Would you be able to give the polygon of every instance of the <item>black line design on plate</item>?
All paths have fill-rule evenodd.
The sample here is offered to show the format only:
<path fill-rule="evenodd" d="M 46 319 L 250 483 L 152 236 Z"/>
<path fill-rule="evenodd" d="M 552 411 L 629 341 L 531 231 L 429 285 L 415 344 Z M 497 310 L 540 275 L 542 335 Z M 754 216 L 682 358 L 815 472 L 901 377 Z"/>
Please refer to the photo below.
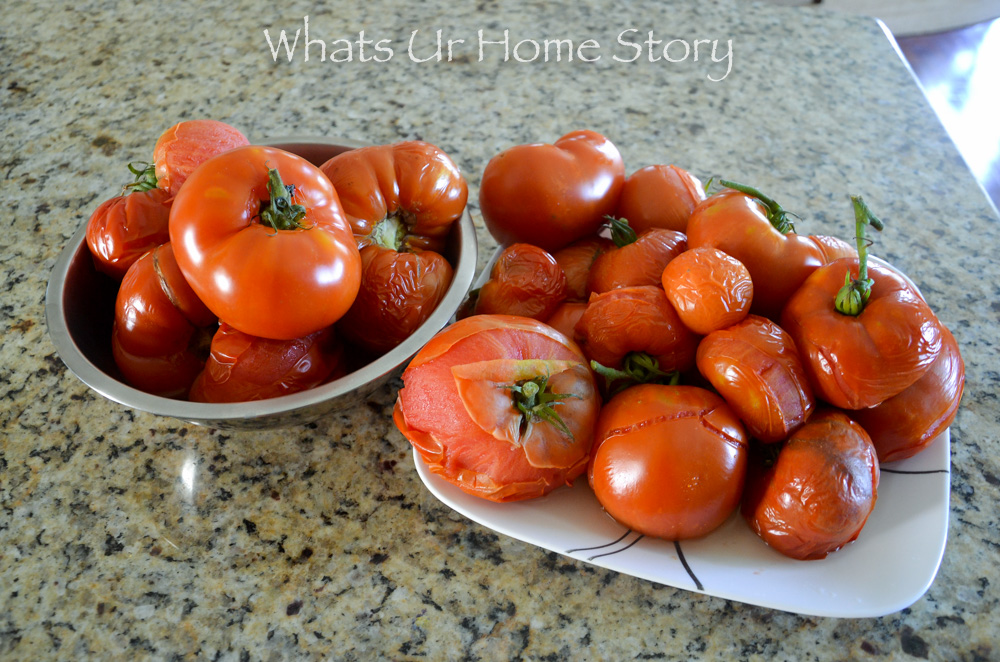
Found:
<path fill-rule="evenodd" d="M 590 557 L 586 560 L 591 561 L 600 557 L 607 556 L 619 553 L 625 551 L 637 543 L 645 537 L 642 533 L 637 538 L 630 543 L 624 547 L 612 551 L 599 554 Z"/>
<path fill-rule="evenodd" d="M 910 474 L 914 475 L 919 474 L 931 474 L 942 473 L 947 474 L 951 472 L 947 469 L 917 470 L 904 470 L 881 468 L 880 471 L 882 472 L 896 474 Z"/>
<path fill-rule="evenodd" d="M 704 590 L 703 585 L 694 573 L 687 562 L 680 545 L 680 541 L 674 541 L 675 549 L 682 564 L 689 576 L 694 582 L 697 590 L 702 591 Z"/>
<path fill-rule="evenodd" d="M 605 548 L 615 544 L 619 542 L 625 538 L 632 533 L 632 530 L 628 530 L 617 539 L 611 542 L 605 544 L 592 547 L 577 548 L 571 549 L 566 551 L 566 554 L 582 551 L 588 551 L 592 550 Z"/>

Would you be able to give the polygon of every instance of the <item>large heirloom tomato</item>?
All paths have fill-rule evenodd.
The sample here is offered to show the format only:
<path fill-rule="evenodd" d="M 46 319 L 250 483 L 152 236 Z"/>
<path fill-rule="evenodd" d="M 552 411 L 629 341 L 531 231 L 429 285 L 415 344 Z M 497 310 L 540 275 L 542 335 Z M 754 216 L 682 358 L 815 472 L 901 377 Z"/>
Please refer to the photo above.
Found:
<path fill-rule="evenodd" d="M 337 321 L 352 304 L 360 287 L 361 258 L 334 188 L 322 172 L 304 159 L 282 150 L 260 146 L 245 146 L 211 158 L 192 173 L 174 200 L 170 218 L 170 235 L 178 263 L 196 293 L 219 318 L 246 334 L 275 339 L 301 338 Z"/>
<path fill-rule="evenodd" d="M 404 340 L 429 317 L 445 294 L 453 276 L 451 265 L 440 255 L 451 227 L 462 216 L 468 197 L 467 183 L 452 159 L 436 146 L 419 140 L 387 145 L 371 146 L 345 152 L 324 163 L 321 168 L 336 190 L 361 252 L 364 267 L 357 299 L 339 324 L 341 335 L 355 344 L 377 353 L 388 351 Z"/>
<path fill-rule="evenodd" d="M 534 244 L 552 252 L 588 235 L 596 234 L 605 216 L 613 213 L 624 182 L 624 164 L 618 149 L 604 136 L 592 131 L 575 131 L 562 137 L 553 144 L 530 144 L 511 147 L 491 159 L 485 168 L 480 187 L 480 207 L 486 227 L 500 244 L 521 242 Z"/>
<path fill-rule="evenodd" d="M 721 398 L 707 390 L 696 387 L 644 384 L 626 389 L 607 402 L 601 410 L 595 430 L 589 479 L 596 496 L 608 514 L 624 526 L 644 534 L 671 540 L 679 540 L 703 536 L 722 524 L 737 507 L 742 493 L 747 463 L 748 441 L 741 422 Z"/>
<path fill-rule="evenodd" d="M 394 422 L 432 471 L 472 495 L 495 501 L 509 501 L 538 497 L 574 480 L 585 470 L 600 402 L 591 372 L 582 353 L 573 342 L 549 326 L 529 318 L 501 315 L 477 315 L 460 320 L 441 331 L 420 350 L 403 373 L 403 381 L 394 410 Z"/>

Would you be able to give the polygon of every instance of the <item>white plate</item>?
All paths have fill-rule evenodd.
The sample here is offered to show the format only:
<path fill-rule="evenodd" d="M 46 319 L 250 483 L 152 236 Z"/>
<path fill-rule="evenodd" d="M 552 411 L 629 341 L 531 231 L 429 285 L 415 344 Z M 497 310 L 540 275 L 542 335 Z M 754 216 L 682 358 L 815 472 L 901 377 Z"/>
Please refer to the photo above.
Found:
<path fill-rule="evenodd" d="M 822 560 L 795 561 L 771 549 L 752 532 L 738 513 L 705 538 L 676 543 L 640 536 L 615 522 L 603 510 L 583 476 L 571 487 L 560 488 L 540 499 L 501 504 L 468 495 L 430 471 L 415 451 L 413 456 L 420 479 L 439 500 L 470 519 L 503 534 L 587 563 L 659 583 L 745 603 L 807 615 L 852 618 L 876 617 L 896 612 L 917 601 L 932 584 L 943 556 L 948 528 L 950 481 L 950 435 L 946 429 L 925 451 L 911 458 L 883 465 L 876 506 L 858 540 Z"/>

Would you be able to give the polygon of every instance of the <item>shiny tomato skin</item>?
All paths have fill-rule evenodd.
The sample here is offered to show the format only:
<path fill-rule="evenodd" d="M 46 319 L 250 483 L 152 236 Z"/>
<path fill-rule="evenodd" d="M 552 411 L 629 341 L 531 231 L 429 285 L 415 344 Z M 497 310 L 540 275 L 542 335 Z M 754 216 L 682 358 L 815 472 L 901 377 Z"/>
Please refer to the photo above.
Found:
<path fill-rule="evenodd" d="M 196 119 L 179 122 L 162 133 L 154 147 L 154 164 L 158 187 L 166 191 L 172 196 L 178 193 L 182 185 L 190 175 L 201 163 L 218 154 L 250 144 L 248 140 L 238 129 L 221 121 L 206 119 Z"/>
<path fill-rule="evenodd" d="M 146 253 L 132 265 L 123 279 L 117 295 L 112 335 L 112 349 L 115 362 L 128 383 L 141 390 L 165 397 L 184 398 L 205 361 L 204 334 L 202 330 L 215 325 L 215 317 L 197 298 L 177 267 L 169 242 Z"/>
<path fill-rule="evenodd" d="M 318 168 L 299 157 L 279 149 L 247 145 L 213 157 L 194 170 L 174 200 L 170 218 L 170 235 L 179 266 L 198 296 L 222 320 L 249 335 L 275 339 L 298 339 L 336 322 L 353 303 L 361 283 L 361 258 L 334 188 Z M 294 187 L 293 203 L 303 205 L 307 211 L 300 228 L 277 230 L 258 221 L 263 201 L 271 199 L 267 188 L 268 170 L 277 169 L 285 185 Z"/>
<path fill-rule="evenodd" d="M 874 282 L 869 299 L 860 315 L 850 316 L 837 311 L 833 303 L 848 274 L 857 279 L 858 259 L 842 258 L 816 270 L 791 298 L 781 316 L 781 327 L 790 334 L 798 350 L 811 385 L 817 396 L 834 406 L 846 409 L 860 409 L 873 406 L 901 392 L 927 371 L 940 352 L 942 341 L 941 324 L 912 284 L 892 268 L 869 262 L 868 275 Z"/>
<path fill-rule="evenodd" d="M 821 253 L 823 263 L 825 264 L 844 257 L 857 258 L 857 250 L 855 246 L 837 237 L 829 235 L 810 235 L 808 239 L 815 244 Z"/>
<path fill-rule="evenodd" d="M 761 442 L 768 443 L 783 441 L 796 429 L 805 423 L 815 408 L 816 402 L 794 343 L 789 335 L 776 324 L 763 317 L 751 315 L 735 325 L 709 333 L 699 343 L 696 360 L 699 371 L 713 386 L 742 420 L 751 436 Z"/>
<path fill-rule="evenodd" d="M 575 327 L 586 310 L 587 304 L 581 301 L 567 301 L 562 303 L 546 321 L 547 324 L 566 336 L 571 339 L 575 339 Z"/>
<path fill-rule="evenodd" d="M 881 469 L 874 448 L 865 430 L 842 412 L 826 409 L 817 413 L 782 446 L 774 463 L 769 467 L 755 457 L 751 462 L 742 507 L 742 514 L 752 529 L 770 546 L 786 556 L 801 560 L 821 559 L 857 539 L 875 505 Z"/>
<path fill-rule="evenodd" d="M 865 429 L 870 436 L 877 452 L 880 464 L 909 458 L 922 451 L 949 426 L 956 416 L 964 389 L 965 375 L 964 363 L 957 342 L 949 330 L 942 326 L 942 346 L 941 351 L 926 373 L 902 392 L 873 407 L 849 412 L 850 416 Z"/>
<path fill-rule="evenodd" d="M 721 398 L 707 390 L 696 387 L 644 384 L 628 388 L 616 395 L 603 406 L 597 422 L 588 477 L 596 497 L 608 514 L 624 526 L 645 535 L 671 540 L 680 540 L 704 536 L 722 524 L 738 506 L 744 484 L 748 452 L 748 441 L 741 423 Z"/>
<path fill-rule="evenodd" d="M 480 289 L 477 297 L 475 310 L 476 314 L 500 314 L 517 315 L 546 321 L 567 297 L 567 280 L 564 272 L 552 255 L 545 250 L 531 244 L 515 243 L 503 249 L 494 264 L 488 280 Z"/>
<path fill-rule="evenodd" d="M 637 233 L 653 227 L 686 232 L 688 219 L 696 206 L 707 197 L 701 182 L 687 171 L 674 165 L 655 164 L 639 169 L 626 178 L 614 216 L 626 219 Z"/>
<path fill-rule="evenodd" d="M 342 349 L 333 327 L 327 327 L 299 339 L 277 340 L 255 337 L 241 332 L 223 322 L 212 339 L 210 354 L 204 368 L 192 385 L 189 398 L 194 402 L 225 403 L 263 400 L 304 391 L 319 385 L 330 379 L 341 364 Z"/>
<path fill-rule="evenodd" d="M 132 263 L 149 250 L 169 241 L 168 223 L 172 195 L 163 189 L 155 188 L 145 191 L 136 191 L 110 198 L 97 207 L 89 219 L 86 232 L 86 241 L 98 270 L 120 281 Z"/>
<path fill-rule="evenodd" d="M 710 247 L 701 247 L 686 251 L 667 264 L 662 273 L 661 278 L 665 293 L 686 326 L 696 333 L 704 335 L 740 322 L 749 312 L 753 298 L 753 286 L 751 277 L 745 266 L 735 258 L 717 249 Z"/>
<path fill-rule="evenodd" d="M 514 146 L 493 157 L 484 169 L 480 187 L 480 207 L 486 227 L 499 244 L 508 244 L 518 242 L 531 243 L 553 252 L 581 238 L 597 233 L 606 216 L 614 212 L 625 178 L 623 160 L 617 148 L 604 135 L 583 129 L 566 134 L 553 144 L 538 143 Z"/>
<path fill-rule="evenodd" d="M 600 401 L 591 371 L 577 345 L 556 330 L 531 318 L 502 315 L 476 315 L 455 322 L 438 333 L 418 352 L 404 372 L 394 411 L 394 422 L 432 471 L 471 495 L 499 502 L 536 498 L 572 481 L 585 471 Z M 568 395 L 553 407 L 571 434 L 544 420 L 533 420 L 528 427 L 512 404 L 511 384 L 546 377 L 552 393 Z"/>
<path fill-rule="evenodd" d="M 652 285 L 661 286 L 663 270 L 672 260 L 688 249 L 685 235 L 676 231 L 659 228 L 653 228 L 639 232 L 636 241 L 606 251 L 595 259 L 587 279 L 587 293 L 600 293 L 622 287 Z"/>
<path fill-rule="evenodd" d="M 587 279 L 595 261 L 600 255 L 614 248 L 614 244 L 610 239 L 600 236 L 589 236 L 578 240 L 551 254 L 563 270 L 567 280 L 567 299 L 573 301 L 586 301 L 589 295 L 587 288 Z"/>

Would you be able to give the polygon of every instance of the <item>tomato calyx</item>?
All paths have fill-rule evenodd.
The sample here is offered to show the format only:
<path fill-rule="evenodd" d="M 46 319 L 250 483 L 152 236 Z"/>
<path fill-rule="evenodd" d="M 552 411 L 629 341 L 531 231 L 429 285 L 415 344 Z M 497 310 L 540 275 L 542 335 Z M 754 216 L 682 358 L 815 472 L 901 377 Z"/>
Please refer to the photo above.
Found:
<path fill-rule="evenodd" d="M 408 227 L 404 220 L 396 215 L 389 215 L 374 226 L 369 236 L 371 244 L 377 245 L 398 252 L 403 252 L 407 250 L 406 241 L 409 232 Z"/>
<path fill-rule="evenodd" d="M 268 225 L 276 231 L 281 230 L 308 229 L 302 222 L 306 215 L 307 211 L 303 205 L 291 203 L 294 192 L 294 185 L 285 185 L 277 169 L 271 167 L 268 171 L 268 190 L 270 197 L 268 201 L 262 201 L 259 216 L 262 224 Z"/>
<path fill-rule="evenodd" d="M 158 180 L 155 171 L 155 164 L 143 162 L 135 162 L 127 164 L 128 170 L 132 173 L 134 180 L 123 187 L 123 193 L 148 191 L 157 188 Z"/>
<path fill-rule="evenodd" d="M 604 378 L 606 390 L 609 398 L 633 385 L 652 383 L 670 385 L 677 385 L 681 377 L 678 371 L 666 372 L 660 369 L 658 360 L 654 357 L 645 352 L 629 352 L 624 358 L 621 370 L 605 366 L 592 359 L 590 363 L 592 370 Z"/>
<path fill-rule="evenodd" d="M 616 247 L 621 248 L 637 241 L 638 236 L 634 229 L 630 226 L 627 219 L 623 218 L 617 218 L 610 216 L 605 216 L 607 223 L 603 227 L 610 231 L 611 238 Z"/>
<path fill-rule="evenodd" d="M 741 192 L 755 199 L 765 209 L 767 218 L 773 227 L 782 234 L 794 233 L 795 229 L 792 218 L 799 218 L 796 214 L 784 210 L 776 201 L 762 193 L 759 189 L 746 185 L 723 179 L 719 179 L 719 184 L 724 187 Z"/>
<path fill-rule="evenodd" d="M 859 263 L 858 278 L 851 279 L 850 269 L 845 275 L 845 284 L 838 292 L 835 299 L 835 307 L 839 313 L 851 316 L 857 316 L 861 314 L 869 298 L 874 281 L 868 278 L 867 260 L 868 256 L 868 248 L 872 242 L 866 236 L 866 226 L 870 225 L 880 232 L 884 227 L 884 223 L 874 215 L 860 196 L 851 196 L 855 216 L 856 230 L 855 237 L 857 244 Z"/>
<path fill-rule="evenodd" d="M 514 407 L 520 412 L 522 416 L 519 433 L 520 438 L 526 437 L 532 424 L 540 420 L 550 423 L 571 439 L 575 438 L 571 431 L 554 407 L 561 404 L 568 398 L 580 398 L 576 395 L 571 393 L 552 393 L 549 389 L 548 381 L 549 377 L 546 375 L 519 381 L 506 387 L 510 391 Z"/>

